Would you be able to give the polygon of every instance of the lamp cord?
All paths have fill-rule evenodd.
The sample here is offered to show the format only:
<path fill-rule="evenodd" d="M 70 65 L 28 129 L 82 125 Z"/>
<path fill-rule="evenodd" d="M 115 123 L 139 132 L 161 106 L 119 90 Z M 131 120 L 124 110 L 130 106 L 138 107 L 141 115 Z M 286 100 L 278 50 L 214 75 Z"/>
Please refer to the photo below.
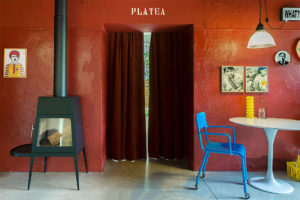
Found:
<path fill-rule="evenodd" d="M 259 18 L 259 23 L 261 23 L 261 0 L 259 0 L 259 15 L 260 13 Z"/>
<path fill-rule="evenodd" d="M 267 24 L 271 30 L 279 30 L 283 28 L 283 27 L 286 23 L 284 20 L 280 27 L 276 28 L 274 28 L 270 25 L 269 21 L 267 8 L 266 1 L 267 0 L 264 0 L 265 10 L 266 15 L 266 19 L 265 20 Z M 261 0 L 258 1 L 260 1 L 260 5 L 261 4 Z M 260 6 L 260 11 L 261 9 L 261 5 Z M 261 17 L 260 15 L 260 19 L 261 21 Z"/>

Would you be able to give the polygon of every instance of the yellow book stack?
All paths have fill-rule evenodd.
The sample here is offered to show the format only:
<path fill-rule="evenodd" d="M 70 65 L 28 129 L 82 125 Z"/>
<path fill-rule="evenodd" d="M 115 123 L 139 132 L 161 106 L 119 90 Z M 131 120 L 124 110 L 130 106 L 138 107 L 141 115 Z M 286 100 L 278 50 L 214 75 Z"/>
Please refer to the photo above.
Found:
<path fill-rule="evenodd" d="M 299 154 L 296 162 L 287 162 L 287 174 L 292 177 L 299 181 L 300 181 L 300 156 Z"/>
<path fill-rule="evenodd" d="M 246 99 L 246 117 L 249 118 L 254 118 L 254 97 L 252 96 L 247 96 Z"/>

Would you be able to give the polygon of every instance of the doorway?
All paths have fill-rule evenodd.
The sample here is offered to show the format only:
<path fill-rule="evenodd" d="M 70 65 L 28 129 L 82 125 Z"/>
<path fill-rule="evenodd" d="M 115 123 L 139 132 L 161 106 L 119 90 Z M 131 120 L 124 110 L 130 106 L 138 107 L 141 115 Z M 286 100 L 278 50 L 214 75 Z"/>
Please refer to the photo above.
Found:
<path fill-rule="evenodd" d="M 180 145 L 178 149 L 182 149 L 181 157 L 185 159 L 189 164 L 189 166 L 193 167 L 193 150 L 194 152 L 193 143 L 193 87 L 193 40 L 193 25 L 175 26 L 176 25 L 169 26 L 171 25 L 151 25 L 147 26 L 143 25 L 122 25 L 118 26 L 114 25 L 112 27 L 108 25 L 109 28 L 107 28 L 108 32 L 116 32 L 120 31 L 125 32 L 133 31 L 138 32 L 143 32 L 144 42 L 147 40 L 145 36 L 150 36 L 149 28 L 151 32 L 181 32 L 182 37 L 182 47 L 180 56 L 183 70 L 180 74 L 180 77 L 182 80 L 179 85 L 181 88 L 180 96 L 177 98 L 173 98 L 174 102 L 181 98 L 181 100 L 179 105 L 180 109 L 178 115 L 183 116 L 179 121 L 174 121 L 171 123 L 177 123 L 173 125 L 181 124 L 182 126 L 181 130 Z M 143 92 L 145 96 L 145 108 L 144 106 L 145 119 L 148 123 L 147 117 L 149 117 L 149 113 L 152 110 L 147 109 L 147 92 L 151 99 L 151 88 L 147 91 L 147 87 L 145 87 Z M 151 79 L 151 75 L 147 81 L 147 77 L 146 79 L 147 69 L 144 69 L 144 86 L 151 86 L 149 79 Z M 149 151 L 149 147 L 148 134 L 145 141 L 146 155 L 147 155 Z M 112 135 L 109 131 L 109 127 L 114 125 L 107 123 L 108 129 L 106 136 L 108 138 Z M 115 139 L 109 140 L 111 141 L 107 140 L 107 149 L 109 145 L 111 147 L 116 145 L 109 143 Z M 113 82 L 116 80 L 108 80 L 108 92 L 112 88 L 109 81 Z M 165 143 L 159 142 L 159 149 L 162 149 Z M 158 154 L 155 158 L 160 158 L 165 157 Z M 148 61 L 144 58 L 145 54 L 143 51 L 144 63 Z M 168 138 L 171 141 L 175 139 L 172 136 Z M 145 126 L 146 130 L 148 130 L 148 125 L 146 122 Z M 107 70 L 111 67 L 108 61 Z M 174 57 L 172 62 L 176 63 L 176 59 Z M 172 76 L 172 72 L 170 71 L 168 76 Z M 172 84 L 170 88 L 164 88 L 167 90 L 171 90 Z M 159 130 L 159 134 L 163 134 L 161 130 Z M 148 100 L 148 105 L 152 103 Z M 112 156 L 108 154 L 108 159 Z M 108 54 L 112 53 L 109 49 Z M 158 108 L 157 113 L 161 112 Z M 166 119 L 160 117 L 161 120 Z M 173 147 L 174 150 L 178 147 Z M 168 158 L 172 160 L 172 157 Z M 121 159 L 127 159 L 126 157 Z M 148 74 L 150 74 L 150 69 Z M 108 97 L 108 102 L 110 101 Z M 109 123 L 109 118 L 107 120 Z M 168 59 L 172 59 L 171 57 Z M 151 62 L 149 59 L 149 63 Z M 150 44 L 150 38 L 149 41 Z"/>

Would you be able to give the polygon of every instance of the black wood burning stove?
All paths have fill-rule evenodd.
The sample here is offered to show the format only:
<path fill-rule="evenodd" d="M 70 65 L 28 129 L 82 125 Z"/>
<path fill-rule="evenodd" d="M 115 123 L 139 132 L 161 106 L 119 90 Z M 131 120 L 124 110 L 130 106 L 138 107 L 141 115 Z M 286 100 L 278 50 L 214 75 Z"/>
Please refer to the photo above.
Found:
<path fill-rule="evenodd" d="M 67 0 L 55 0 L 55 15 L 54 38 L 54 97 L 40 97 L 38 101 L 35 129 L 33 141 L 28 184 L 28 190 L 30 187 L 30 183 L 31 179 L 33 162 L 35 156 L 41 156 L 45 157 L 45 167 L 46 165 L 47 157 L 52 156 L 70 156 L 74 158 L 75 171 L 76 171 L 77 188 L 79 191 L 79 186 L 78 167 L 77 156 L 83 149 L 86 171 L 87 171 L 82 122 L 81 113 L 80 101 L 79 97 L 66 97 L 66 88 L 67 72 L 66 74 L 67 59 Z"/>
<path fill-rule="evenodd" d="M 78 156 L 82 149 L 84 158 L 86 170 L 87 171 L 83 132 L 80 101 L 79 96 L 71 97 L 67 97 L 66 92 L 67 72 L 66 74 L 67 54 L 67 0 L 55 0 L 55 15 L 54 38 L 54 97 L 39 97 L 38 102 L 37 111 L 33 141 L 33 145 L 22 145 L 10 151 L 12 156 L 27 156 L 31 157 L 28 184 L 28 190 L 30 189 L 30 185 L 34 160 L 35 157 L 44 157 L 44 172 L 46 172 L 47 157 L 73 157 L 74 161 L 77 185 L 77 189 L 79 190 L 79 181 L 77 155 Z"/>
<path fill-rule="evenodd" d="M 80 100 L 78 96 L 73 97 L 40 97 L 38 101 L 37 111 L 33 141 L 31 155 L 30 167 L 28 183 L 28 191 L 30 186 L 34 157 L 45 157 L 44 170 L 46 172 L 46 167 L 47 157 L 73 157 L 74 161 L 77 184 L 77 188 L 79 191 L 79 185 L 78 164 L 77 157 L 82 149 L 84 158 L 86 170 L 87 173 L 87 167 L 84 143 L 83 131 L 81 113 Z"/>

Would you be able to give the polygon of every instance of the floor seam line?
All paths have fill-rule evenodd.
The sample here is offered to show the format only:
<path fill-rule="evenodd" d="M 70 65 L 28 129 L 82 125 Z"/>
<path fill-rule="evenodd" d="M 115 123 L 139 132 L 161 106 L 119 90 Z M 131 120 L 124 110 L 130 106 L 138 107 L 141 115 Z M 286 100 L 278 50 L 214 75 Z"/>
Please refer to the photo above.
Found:
<path fill-rule="evenodd" d="M 204 183 L 211 193 L 212 193 L 216 200 L 220 200 L 219 199 L 213 191 L 208 185 L 204 179 L 203 181 Z"/>

